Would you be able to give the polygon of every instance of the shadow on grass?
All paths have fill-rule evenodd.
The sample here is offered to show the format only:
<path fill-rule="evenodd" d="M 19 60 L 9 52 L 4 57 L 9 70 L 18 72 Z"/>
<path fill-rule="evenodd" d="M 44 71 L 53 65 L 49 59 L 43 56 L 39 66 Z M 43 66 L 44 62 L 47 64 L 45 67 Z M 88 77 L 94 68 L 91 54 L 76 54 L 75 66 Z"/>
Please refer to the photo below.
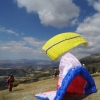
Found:
<path fill-rule="evenodd" d="M 78 94 L 66 93 L 63 98 L 63 100 L 82 100 L 88 96 L 90 95 L 88 94 L 89 95 L 82 94 Z"/>

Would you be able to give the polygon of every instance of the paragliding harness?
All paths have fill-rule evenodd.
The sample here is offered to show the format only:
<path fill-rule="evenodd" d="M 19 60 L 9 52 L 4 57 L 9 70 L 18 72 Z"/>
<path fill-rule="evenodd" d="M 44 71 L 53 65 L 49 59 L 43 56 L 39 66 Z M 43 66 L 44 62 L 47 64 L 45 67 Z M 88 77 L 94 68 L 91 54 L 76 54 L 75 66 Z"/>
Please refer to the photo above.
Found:
<path fill-rule="evenodd" d="M 14 78 L 12 77 L 8 77 L 6 81 L 8 83 L 6 84 L 10 84 L 14 83 Z"/>

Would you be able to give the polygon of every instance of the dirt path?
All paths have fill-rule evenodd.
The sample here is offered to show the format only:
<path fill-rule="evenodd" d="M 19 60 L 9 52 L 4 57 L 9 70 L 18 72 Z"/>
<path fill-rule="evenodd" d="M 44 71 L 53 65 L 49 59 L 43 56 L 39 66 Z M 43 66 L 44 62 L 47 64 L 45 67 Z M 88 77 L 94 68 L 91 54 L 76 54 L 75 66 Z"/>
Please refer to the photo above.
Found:
<path fill-rule="evenodd" d="M 39 81 L 34 83 L 25 84 L 21 84 L 18 86 L 12 89 L 14 90 L 11 92 L 10 92 L 7 90 L 0 91 L 0 100 L 38 100 L 33 96 L 37 93 L 40 92 L 44 92 L 46 90 L 55 90 L 55 86 L 57 79 L 51 78 L 51 79 Z M 68 100 L 100 100 L 100 76 L 96 76 L 92 78 L 94 78 L 98 91 L 96 92 L 98 93 L 94 93 L 90 95 L 81 95 L 75 94 L 77 95 L 69 94 L 68 95 Z"/>

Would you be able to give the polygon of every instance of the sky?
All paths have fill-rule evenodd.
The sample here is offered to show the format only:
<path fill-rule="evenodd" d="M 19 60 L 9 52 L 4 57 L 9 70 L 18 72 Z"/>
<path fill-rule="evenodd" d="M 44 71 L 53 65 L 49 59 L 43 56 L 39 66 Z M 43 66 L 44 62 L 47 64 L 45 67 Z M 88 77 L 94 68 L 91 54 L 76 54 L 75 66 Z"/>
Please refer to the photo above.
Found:
<path fill-rule="evenodd" d="M 76 32 L 85 38 L 85 39 L 88 43 L 88 47 L 80 46 L 76 47 L 69 51 L 71 53 L 79 59 L 84 58 L 82 57 L 88 56 L 94 54 L 100 54 L 100 0 L 0 0 L 0 60 L 4 60 L 27 59 L 34 59 L 51 60 L 42 50 L 42 46 L 51 38 L 56 35 L 65 32 Z"/>

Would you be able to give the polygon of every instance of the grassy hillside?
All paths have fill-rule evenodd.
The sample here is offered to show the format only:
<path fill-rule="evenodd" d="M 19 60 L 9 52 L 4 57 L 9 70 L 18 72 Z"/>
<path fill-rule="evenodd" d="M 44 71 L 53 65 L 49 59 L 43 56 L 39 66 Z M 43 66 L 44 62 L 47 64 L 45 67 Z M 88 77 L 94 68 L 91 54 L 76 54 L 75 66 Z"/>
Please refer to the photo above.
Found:
<path fill-rule="evenodd" d="M 92 54 L 94 55 L 87 56 L 81 59 L 80 60 L 80 61 L 83 65 L 84 63 L 86 67 L 91 74 L 93 73 L 92 70 L 94 67 L 95 71 L 95 72 L 99 72 L 100 74 L 100 54 Z"/>
<path fill-rule="evenodd" d="M 57 80 L 58 79 L 52 78 L 44 80 L 42 80 L 37 82 L 24 84 L 20 84 L 16 87 L 14 87 L 12 92 L 10 92 L 7 90 L 0 91 L 0 100 L 37 100 L 34 96 L 36 93 L 45 91 L 46 90 L 55 90 L 55 87 Z M 68 94 L 67 98 L 69 98 L 66 100 L 100 100 L 100 75 L 94 74 L 93 77 L 94 79 L 98 90 L 97 93 L 94 93 L 90 95 L 86 95 L 72 94 Z"/>
<path fill-rule="evenodd" d="M 80 60 L 81 63 L 84 63 L 88 65 L 89 64 L 100 63 L 100 54 L 97 54 L 93 55 L 87 56 L 81 59 Z"/>

